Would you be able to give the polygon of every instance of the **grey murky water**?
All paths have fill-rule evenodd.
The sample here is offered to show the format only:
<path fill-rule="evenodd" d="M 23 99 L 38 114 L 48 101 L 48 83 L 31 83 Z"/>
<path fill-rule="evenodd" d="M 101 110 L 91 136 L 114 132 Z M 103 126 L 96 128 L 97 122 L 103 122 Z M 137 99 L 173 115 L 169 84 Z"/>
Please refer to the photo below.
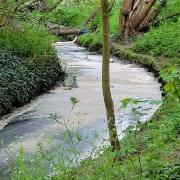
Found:
<path fill-rule="evenodd" d="M 14 158 L 17 153 L 19 146 L 23 146 L 28 154 L 35 152 L 38 142 L 44 143 L 47 150 L 51 146 L 57 146 L 62 143 L 62 133 L 64 129 L 58 126 L 49 116 L 52 113 L 56 113 L 66 119 L 67 119 L 72 106 L 70 99 L 72 97 L 76 97 L 79 101 L 72 113 L 69 124 L 69 129 L 72 131 L 79 131 L 83 137 L 78 147 L 79 151 L 87 153 L 80 156 L 84 157 L 90 155 L 92 148 L 89 142 L 95 141 L 94 137 L 98 131 L 100 139 L 107 138 L 106 125 L 105 118 L 106 120 L 101 87 L 101 55 L 97 55 L 96 53 L 88 53 L 85 49 L 70 42 L 64 43 L 56 43 L 55 45 L 59 56 L 62 60 L 69 76 L 64 83 L 64 86 L 61 85 L 48 93 L 41 96 L 36 99 L 29 104 L 16 110 L 13 114 L 5 117 L 0 123 L 1 128 L 5 125 L 5 129 L 0 130 L 0 139 L 2 143 L 0 145 L 0 164 L 1 168 Z M 160 84 L 154 79 L 153 75 L 142 68 L 132 64 L 126 64 L 112 59 L 111 67 L 111 88 L 116 111 L 117 123 L 119 125 L 118 114 L 119 100 L 128 97 L 150 99 L 161 99 Z M 125 129 L 131 122 L 131 118 L 127 116 L 122 124 L 122 129 Z M 153 108 L 149 113 L 148 117 L 155 111 L 157 107 L 153 106 Z M 119 127 L 119 135 L 121 135 L 121 128 Z M 14 122 L 6 126 L 9 121 Z M 50 146 L 48 141 L 50 141 Z"/>

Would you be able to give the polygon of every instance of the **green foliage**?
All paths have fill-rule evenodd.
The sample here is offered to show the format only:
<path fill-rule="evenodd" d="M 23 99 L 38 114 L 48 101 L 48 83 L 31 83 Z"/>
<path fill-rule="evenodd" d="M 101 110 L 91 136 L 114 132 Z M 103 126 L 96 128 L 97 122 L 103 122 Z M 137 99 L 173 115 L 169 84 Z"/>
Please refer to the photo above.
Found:
<path fill-rule="evenodd" d="M 180 27 L 180 23 L 178 22 L 172 22 L 168 23 L 163 23 L 160 27 L 156 28 L 153 28 L 148 32 L 142 36 L 138 38 L 136 42 L 135 43 L 135 48 L 134 46 L 135 51 L 139 52 L 146 53 L 156 56 L 161 55 L 168 57 L 180 57 L 179 46 L 180 48 L 180 35 L 179 37 L 180 30 L 179 32 Z"/>
<path fill-rule="evenodd" d="M 101 13 L 98 13 L 98 14 L 95 18 L 91 23 L 91 25 L 97 27 L 97 30 L 95 32 L 91 33 L 89 33 L 85 35 L 79 37 L 79 43 L 86 47 L 91 47 L 89 48 L 93 50 L 97 50 L 101 49 L 102 45 L 102 26 Z M 110 36 L 113 38 L 119 36 L 119 21 L 118 23 L 119 15 L 119 3 L 120 2 L 116 1 L 110 13 Z"/>
<path fill-rule="evenodd" d="M 160 72 L 161 79 L 162 78 L 165 82 L 166 80 L 166 83 L 164 89 L 167 95 L 167 96 L 171 96 L 173 98 L 177 101 L 180 101 L 180 70 L 174 67 L 168 67 L 164 69 Z"/>
<path fill-rule="evenodd" d="M 174 101 L 174 96 L 177 100 L 177 93 L 179 93 L 179 68 L 169 67 L 163 70 L 162 70 L 160 74 L 163 80 L 166 81 L 165 90 L 168 95 L 166 101 L 164 101 L 163 105 L 151 120 L 144 124 L 138 124 L 134 130 L 133 126 L 128 128 L 124 137 L 121 141 L 121 149 L 120 153 L 122 157 L 120 164 L 114 162 L 115 153 L 108 149 L 99 157 L 95 159 L 88 159 L 82 162 L 78 168 L 66 166 L 63 163 L 59 162 L 52 163 L 51 166 L 53 173 L 49 176 L 45 173 L 43 165 L 46 160 L 47 154 L 39 159 L 36 161 L 32 160 L 33 164 L 28 165 L 24 160 L 24 154 L 22 153 L 18 156 L 16 169 L 14 170 L 13 179 L 35 179 L 52 179 L 56 180 L 67 179 L 113 179 L 174 179 L 180 179 L 179 168 L 180 168 L 179 161 L 179 144 L 180 140 L 179 136 L 180 130 L 180 112 L 179 114 L 180 105 L 178 101 Z M 163 23 L 158 27 L 154 27 L 142 37 L 139 37 L 135 43 L 135 51 L 151 54 L 155 56 L 160 55 L 164 55 L 168 57 L 180 57 L 178 47 L 180 47 L 179 31 L 180 27 L 177 21 L 173 22 L 168 20 Z M 89 13 L 91 10 L 86 4 L 83 11 L 77 8 L 69 9 L 69 7 L 57 9 L 54 13 L 51 13 L 49 17 L 58 22 L 68 25 L 80 27 L 84 19 Z M 99 26 L 96 32 L 81 36 L 79 40 L 85 46 L 91 47 L 92 46 L 97 48 L 101 47 L 102 28 L 100 25 L 101 21 L 100 15 L 91 23 Z M 118 51 L 116 55 L 125 56 L 134 61 L 147 66 L 155 70 L 159 70 L 159 62 L 147 57 L 143 56 L 134 55 L 134 52 L 124 50 L 120 52 Z M 179 11 L 179 0 L 169 1 L 167 8 L 163 10 L 158 18 L 162 18 L 177 12 Z M 110 24 L 111 28 L 111 36 L 116 36 L 118 33 L 118 6 L 116 6 L 114 11 L 111 14 Z M 121 108 L 127 107 L 129 103 L 137 105 L 143 101 L 139 100 L 135 100 L 128 98 L 124 100 L 123 99 Z M 11 67 L 15 68 L 20 75 L 18 76 L 23 77 L 21 71 L 24 67 L 19 69 L 18 66 L 24 64 L 24 60 L 17 60 L 17 65 L 12 64 Z M 6 87 L 8 83 L 4 79 L 12 78 L 12 74 L 7 76 L 2 74 L 4 86 Z M 7 106 L 12 106 L 9 99 L 4 98 L 2 102 L 6 102 Z M 31 57 L 31 53 L 22 51 L 22 56 Z M 1 97 L 9 92 L 4 88 L 0 92 Z M 37 71 L 37 67 L 33 60 L 27 62 L 31 62 L 30 68 L 33 66 Z M 74 106 L 78 101 L 77 99 L 72 97 L 71 101 Z M 133 109 L 133 113 L 142 116 L 137 109 Z M 38 75 L 46 74 L 47 70 L 39 72 Z M 18 90 L 22 88 L 18 86 L 17 90 L 14 88 L 16 93 L 19 97 Z M 41 53 L 41 48 L 37 51 Z M 171 63 L 175 63 L 174 58 Z M 67 138 L 67 133 L 63 135 Z M 81 138 L 77 135 L 77 140 Z M 62 18 L 58 19 L 61 14 Z M 179 58 L 176 58 L 178 63 Z M 55 120 L 58 117 L 54 116 Z M 80 17 L 76 17 L 80 14 Z"/>
<path fill-rule="evenodd" d="M 180 25 L 178 17 L 174 20 L 170 19 L 171 20 L 168 19 L 164 21 L 157 26 L 154 27 L 150 29 L 150 31 L 141 36 L 140 36 L 135 40 L 135 45 L 134 50 L 139 53 L 144 53 L 156 56 L 158 56 L 162 55 L 170 58 L 175 57 L 179 58 L 180 56 L 179 48 L 180 46 L 180 38 L 179 33 Z M 80 43 L 86 46 L 94 47 L 94 49 L 101 48 L 102 40 L 102 31 L 101 20 L 100 17 L 97 23 L 98 24 L 98 28 L 95 32 L 90 35 L 86 35 L 82 37 L 78 38 L 80 39 Z M 118 21 L 119 17 L 119 2 L 116 1 L 116 3 L 111 13 L 110 14 L 110 34 L 113 40 L 115 39 L 116 40 L 120 38 L 119 35 L 119 25 Z M 164 18 L 168 16 L 179 12 L 180 1 L 179 0 L 175 0 L 173 1 L 168 1 L 167 7 L 163 9 L 157 19 L 159 20 Z"/>
<path fill-rule="evenodd" d="M 174 1 L 170 0 L 167 0 L 167 4 L 166 8 L 164 8 L 158 16 L 157 18 L 160 19 L 167 17 L 173 14 L 178 13 L 180 12 L 179 10 L 180 4 L 180 0 L 172 0 Z"/>
<path fill-rule="evenodd" d="M 29 160 L 29 164 L 26 164 L 25 155 L 23 148 L 20 148 L 19 151 L 19 153 L 16 159 L 16 167 L 14 167 L 11 178 L 13 179 L 11 180 L 35 180 L 33 179 L 40 180 L 44 180 L 46 175 L 46 161 L 48 161 L 48 159 L 43 157 L 43 153 L 41 152 L 36 152 L 38 153 Z"/>
<path fill-rule="evenodd" d="M 180 176 L 179 171 L 180 165 L 178 164 L 179 160 L 177 156 L 179 149 L 179 136 L 177 136 L 180 126 L 180 116 L 179 112 L 180 104 L 170 100 L 168 104 L 164 104 L 159 112 L 157 112 L 153 119 L 146 123 L 138 126 L 141 130 L 140 131 L 130 128 L 128 132 L 127 130 L 125 136 L 121 141 L 121 153 L 122 160 L 120 164 L 113 161 L 113 154 L 110 149 L 106 150 L 101 156 L 96 159 L 89 159 L 82 162 L 81 166 L 76 169 L 72 169 L 61 176 L 56 176 L 56 180 L 62 179 L 62 177 L 68 176 L 69 179 L 110 179 L 108 180 L 118 179 L 169 179 L 173 178 L 178 179 Z M 125 104 L 131 99 L 127 99 L 123 101 Z"/>
<path fill-rule="evenodd" d="M 61 68 L 59 64 L 59 60 L 53 47 L 52 46 L 53 41 L 54 43 L 55 38 L 46 31 L 43 27 L 39 26 L 33 22 L 29 23 L 23 19 L 19 19 L 19 15 L 18 18 L 14 17 L 8 25 L 1 27 L 0 32 L 0 97 L 0 116 L 12 111 L 14 107 L 18 107 L 23 105 L 28 102 L 36 96 L 48 90 L 58 79 L 62 73 Z M 14 2 L 13 7 L 18 3 Z M 14 15 L 18 15 L 17 11 Z M 6 2 L 9 3 L 10 1 Z"/>
<path fill-rule="evenodd" d="M 19 27 L 5 27 L 1 29 L 0 34 L 0 47 L 1 49 L 5 49 L 18 56 L 25 57 L 35 57 L 39 59 L 49 58 L 56 57 L 55 52 L 51 46 L 52 42 L 56 39 L 54 37 L 48 34 L 48 32 L 43 29 L 43 28 L 32 25 L 26 23 L 24 24 L 19 25 Z"/>
<path fill-rule="evenodd" d="M 49 12 L 48 18 L 50 21 L 58 23 L 63 25 L 76 27 L 85 28 L 83 25 L 83 23 L 89 16 L 99 5 L 98 5 L 99 3 L 93 0 L 94 1 L 88 2 L 90 1 L 83 1 L 82 3 L 75 1 L 67 2 L 67 3 L 65 2 L 54 11 L 50 13 Z M 96 17 L 94 21 L 93 19 L 93 23 L 96 24 Z"/>
<path fill-rule="evenodd" d="M 1 50 L 0 53 L 0 113 L 1 115 L 11 111 L 15 107 L 20 106 L 28 102 L 33 98 L 39 94 L 46 91 L 52 86 L 59 77 L 62 72 L 57 59 L 48 59 L 40 60 L 36 59 L 34 60 L 30 58 L 28 59 L 23 59 L 18 57 L 11 54 L 6 51 Z"/>
<path fill-rule="evenodd" d="M 180 165 L 178 164 L 179 160 L 178 154 L 179 150 L 179 136 L 178 136 L 180 125 L 180 116 L 179 112 L 180 104 L 171 100 L 166 103 L 164 103 L 160 110 L 155 115 L 152 119 L 144 124 L 137 124 L 135 129 L 131 127 L 125 132 L 125 136 L 121 141 L 121 151 L 119 152 L 121 155 L 121 162 L 114 162 L 114 158 L 117 152 L 113 152 L 109 149 L 104 149 L 104 153 L 94 160 L 90 158 L 82 162 L 78 168 L 71 165 L 68 165 L 62 161 L 56 161 L 51 157 L 49 153 L 45 153 L 42 148 L 40 150 L 32 159 L 28 160 L 28 163 L 24 161 L 24 154 L 21 152 L 17 158 L 16 166 L 13 172 L 13 180 L 27 178 L 28 180 L 39 179 L 48 179 L 48 178 L 56 180 L 82 179 L 109 179 L 107 180 L 122 179 L 169 179 L 173 178 L 178 179 L 180 176 L 179 171 Z M 130 103 L 137 105 L 145 100 L 127 98 L 121 101 L 124 109 Z M 146 100 L 144 101 L 149 103 L 156 104 L 157 102 L 153 100 L 152 101 Z M 46 169 L 50 169 L 52 173 L 48 174 Z M 77 99 L 72 97 L 73 101 L 77 101 Z M 46 163 L 46 167 L 44 165 L 48 160 L 48 164 Z M 47 167 L 49 163 L 51 167 Z"/>
<path fill-rule="evenodd" d="M 68 26 L 73 26 L 77 27 L 82 26 L 83 21 L 85 20 L 88 15 L 88 13 L 81 10 L 82 9 L 74 8 L 70 8 L 66 7 L 68 8 L 62 7 L 64 8 L 60 8 L 54 12 L 53 12 L 49 15 L 52 20 L 58 22 L 60 24 L 62 24 Z"/>
<path fill-rule="evenodd" d="M 70 98 L 72 99 L 70 99 L 73 106 L 74 107 L 79 101 L 77 98 L 73 97 Z"/>
<path fill-rule="evenodd" d="M 88 33 L 88 34 L 83 35 L 79 37 L 79 40 L 78 38 L 79 43 L 86 47 L 87 47 L 92 50 L 99 50 L 102 46 L 102 36 L 99 36 L 99 34 L 92 33 Z"/>

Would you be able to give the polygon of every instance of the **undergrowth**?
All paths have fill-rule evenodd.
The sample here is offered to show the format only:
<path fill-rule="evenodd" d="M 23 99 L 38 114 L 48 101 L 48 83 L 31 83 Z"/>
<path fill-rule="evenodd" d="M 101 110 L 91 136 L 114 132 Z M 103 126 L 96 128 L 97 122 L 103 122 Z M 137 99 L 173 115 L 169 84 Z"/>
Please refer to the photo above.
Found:
<path fill-rule="evenodd" d="M 40 59 L 56 57 L 55 51 L 52 46 L 51 44 L 55 41 L 55 38 L 48 33 L 45 29 L 41 27 L 37 27 L 36 25 L 31 25 L 27 23 L 20 23 L 20 25 L 16 26 L 7 26 L 3 28 L 1 28 L 0 35 L 0 47 L 1 49 L 5 49 L 9 52 L 18 56 L 27 58 L 31 57 L 32 58 Z"/>
<path fill-rule="evenodd" d="M 55 38 L 47 33 L 49 32 L 44 29 L 35 25 L 31 25 L 27 23 L 21 23 L 20 21 L 18 25 L 14 25 L 2 27 L 0 31 L 0 96 L 0 116 L 4 115 L 10 112 L 15 108 L 23 105 L 28 102 L 36 96 L 50 89 L 54 85 L 56 81 L 60 79 L 62 72 L 55 50 L 52 46 L 52 42 L 54 42 Z"/>
<path fill-rule="evenodd" d="M 78 166 L 80 167 L 66 166 L 62 163 L 51 164 L 54 173 L 47 175 L 44 170 L 44 163 L 47 159 L 41 156 L 37 155 L 37 161 L 31 160 L 29 164 L 25 162 L 23 151 L 21 151 L 17 159 L 17 165 L 13 172 L 13 179 L 52 179 L 56 180 L 67 179 L 106 179 L 110 180 L 119 179 L 180 179 L 180 166 L 179 162 L 180 140 L 179 136 L 180 132 L 180 112 L 179 114 L 180 105 L 179 101 L 175 101 L 171 96 L 168 96 L 161 107 L 156 113 L 153 118 L 144 124 L 137 125 L 138 130 L 127 130 L 124 137 L 121 141 L 121 162 L 115 163 L 114 158 L 115 154 L 111 152 L 111 149 L 104 149 L 104 153 L 95 159 L 87 159 Z M 167 62 L 163 62 L 163 67 L 167 65 L 170 69 L 173 65 L 177 66 L 179 61 L 179 19 L 175 18 L 166 20 L 150 29 L 150 31 L 134 40 L 134 49 L 127 50 L 129 51 L 133 50 L 138 53 L 144 53 L 156 56 L 162 55 L 172 59 Z M 95 32 L 84 35 L 79 38 L 80 41 L 84 46 L 101 47 L 101 37 L 102 33 L 101 26 L 99 26 L 101 18 L 98 16 L 93 24 L 99 27 Z M 81 27 L 81 23 L 87 14 L 80 13 L 81 18 L 77 18 L 78 8 L 76 6 L 75 9 L 68 10 L 68 13 L 58 21 L 70 26 Z M 157 18 L 160 19 L 179 11 L 178 9 L 180 2 L 179 0 L 168 1 L 168 5 Z M 118 12 L 116 11 L 111 14 L 111 37 L 119 36 L 118 31 Z M 166 80 L 166 93 L 174 87 L 173 83 Z M 149 63 L 141 59 L 139 62 L 144 64 Z M 52 17 L 57 22 L 58 13 L 56 18 L 52 13 Z M 161 62 L 157 61 L 152 61 L 158 66 Z M 58 11 L 63 13 L 62 9 Z M 161 71 L 162 66 L 159 66 Z M 132 53 L 133 56 L 136 53 Z"/>
<path fill-rule="evenodd" d="M 179 37 L 180 29 L 180 21 L 176 22 L 163 23 L 160 27 L 156 28 L 155 27 L 151 29 L 151 30 L 140 37 L 139 37 L 135 43 L 135 47 L 134 48 L 136 52 L 140 52 L 148 54 L 155 56 L 161 55 L 165 56 L 169 58 L 175 57 L 180 58 L 180 53 L 179 49 L 180 45 L 180 35 Z"/>
<path fill-rule="evenodd" d="M 146 123 L 140 126 L 140 130 L 137 135 L 136 141 L 134 138 L 134 133 L 131 131 L 127 132 L 125 137 L 121 141 L 121 154 L 123 158 L 122 162 L 118 163 L 114 163 L 113 158 L 113 154 L 110 150 L 106 150 L 103 155 L 98 158 L 94 160 L 91 159 L 84 161 L 78 169 L 73 169 L 69 172 L 65 172 L 64 178 L 65 176 L 68 179 L 141 179 L 178 179 L 180 176 L 179 172 L 180 168 L 179 162 L 180 160 L 178 154 L 179 154 L 180 146 L 179 147 L 180 138 L 178 137 L 180 124 L 179 120 L 180 118 L 179 110 L 180 106 L 179 104 L 175 104 L 172 100 L 169 104 L 164 104 L 160 111 L 156 113 L 153 119 Z M 58 177 L 58 176 L 54 179 L 62 179 L 62 176 Z"/>

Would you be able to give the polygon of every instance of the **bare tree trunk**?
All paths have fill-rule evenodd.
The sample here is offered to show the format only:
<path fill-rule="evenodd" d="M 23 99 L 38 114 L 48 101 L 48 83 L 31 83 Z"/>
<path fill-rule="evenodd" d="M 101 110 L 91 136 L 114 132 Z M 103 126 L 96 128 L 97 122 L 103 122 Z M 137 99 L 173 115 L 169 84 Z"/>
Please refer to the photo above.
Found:
<path fill-rule="evenodd" d="M 136 13 L 133 14 L 135 15 L 132 15 L 131 20 L 130 18 L 131 24 L 133 29 L 136 29 L 144 20 L 150 11 L 152 7 L 156 2 L 158 0 L 148 0 L 150 1 L 145 2 L 147 1 L 142 1 L 139 6 L 139 8 L 137 8 Z"/>
<path fill-rule="evenodd" d="M 166 6 L 167 0 L 161 0 L 161 4 L 155 9 L 152 9 L 153 5 L 158 1 L 156 0 L 123 0 L 121 6 L 120 14 L 119 19 L 120 29 L 120 33 L 121 33 L 126 44 L 130 43 L 129 42 L 129 37 L 133 37 L 137 35 L 140 30 L 145 27 L 145 28 L 149 26 L 151 23 L 157 16 L 160 12 L 162 8 Z"/>
<path fill-rule="evenodd" d="M 130 30 L 129 23 L 130 25 L 129 20 L 130 12 L 132 12 L 134 5 L 136 2 L 136 0 L 124 0 L 122 3 L 120 10 L 119 24 L 120 26 L 121 33 L 124 38 L 125 43 L 128 44 L 129 44 L 129 32 Z"/>
<path fill-rule="evenodd" d="M 138 30 L 141 30 L 145 28 L 148 28 L 151 24 L 161 11 L 167 4 L 167 0 L 162 0 L 162 1 L 159 6 L 154 9 L 151 9 L 151 10 L 144 20 L 140 25 L 138 28 Z"/>
<path fill-rule="evenodd" d="M 105 107 L 106 107 L 107 121 L 108 125 L 109 137 L 111 145 L 113 151 L 120 151 L 120 143 L 118 139 L 117 129 L 116 127 L 115 120 L 114 107 L 112 98 L 111 94 L 110 85 L 109 68 L 110 56 L 110 47 L 109 28 L 109 4 L 108 0 L 101 0 L 102 9 L 103 33 L 103 53 L 102 72 L 102 87 L 104 99 Z M 116 159 L 117 160 L 119 156 L 117 156 Z"/>
<path fill-rule="evenodd" d="M 126 24 L 127 20 L 128 22 L 129 14 L 133 6 L 134 0 L 124 0 L 121 5 L 120 12 L 120 25 L 121 33 L 123 34 L 125 33 L 127 22 Z"/>

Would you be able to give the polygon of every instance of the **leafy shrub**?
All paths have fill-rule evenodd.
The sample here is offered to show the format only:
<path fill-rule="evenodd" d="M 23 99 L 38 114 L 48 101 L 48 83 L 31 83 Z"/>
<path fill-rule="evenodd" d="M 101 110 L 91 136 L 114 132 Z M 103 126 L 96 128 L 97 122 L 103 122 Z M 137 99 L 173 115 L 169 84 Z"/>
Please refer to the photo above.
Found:
<path fill-rule="evenodd" d="M 45 29 L 36 25 L 32 23 L 31 25 L 25 22 L 24 23 L 17 21 L 7 26 L 1 28 L 0 35 L 0 100 L 0 116 L 12 111 L 13 108 L 21 106 L 29 102 L 33 98 L 43 92 L 49 89 L 55 82 L 59 78 L 62 71 L 55 51 L 51 44 L 55 40 L 54 36 L 50 35 Z"/>
<path fill-rule="evenodd" d="M 59 23 L 64 25 L 71 26 L 81 26 L 81 25 L 88 15 L 86 12 L 79 10 L 81 9 L 75 8 L 70 8 L 66 7 L 68 8 L 63 7 L 65 8 L 60 8 L 56 11 L 51 13 L 50 17 Z"/>
<path fill-rule="evenodd" d="M 57 58 L 51 59 L 40 60 L 24 59 L 16 56 L 1 50 L 0 53 L 0 115 L 6 114 L 11 111 L 13 107 L 17 107 L 29 102 L 33 98 L 43 92 L 49 89 L 59 78 L 62 72 L 59 64 Z"/>
<path fill-rule="evenodd" d="M 79 37 L 79 43 L 86 47 L 87 47 L 92 50 L 99 50 L 101 48 L 102 44 L 101 36 L 97 35 L 99 34 L 91 33 L 87 33 L 89 34 L 86 34 L 82 36 Z"/>
<path fill-rule="evenodd" d="M 48 32 L 44 29 L 40 27 L 38 29 L 35 25 L 29 26 L 31 25 L 24 23 L 26 24 L 22 24 L 18 27 L 14 26 L 10 27 L 6 27 L 0 30 L 0 47 L 1 49 L 5 49 L 11 52 L 16 55 L 23 57 L 34 57 L 43 58 L 43 59 L 48 56 L 55 56 L 55 53 L 51 45 L 51 44 L 55 39 L 54 37 L 48 34 Z"/>
<path fill-rule="evenodd" d="M 180 35 L 179 37 L 180 30 L 179 32 L 180 27 L 180 23 L 178 22 L 173 22 L 169 23 L 166 23 L 162 24 L 159 28 L 153 28 L 148 32 L 142 36 L 138 38 L 136 42 L 135 43 L 135 51 L 146 53 L 149 53 L 156 56 L 159 55 L 163 55 L 169 57 L 180 57 L 180 53 L 179 49 L 180 45 Z"/>
<path fill-rule="evenodd" d="M 179 13 L 180 1 L 180 0 L 175 0 L 171 1 L 173 0 L 168 0 L 167 3 L 166 9 L 165 7 L 158 16 L 157 18 L 159 19 L 167 17 L 170 15 L 174 14 Z"/>
<path fill-rule="evenodd" d="M 64 3 L 64 5 L 59 6 L 57 9 L 49 14 L 48 17 L 52 22 L 56 22 L 56 23 L 68 26 L 80 27 L 83 28 L 83 23 L 89 16 L 99 5 L 95 1 L 91 1 L 91 3 L 84 1 L 80 3 L 80 1 L 76 2 L 70 2 Z M 93 21 L 93 22 L 95 25 L 98 20 L 97 16 Z"/>

